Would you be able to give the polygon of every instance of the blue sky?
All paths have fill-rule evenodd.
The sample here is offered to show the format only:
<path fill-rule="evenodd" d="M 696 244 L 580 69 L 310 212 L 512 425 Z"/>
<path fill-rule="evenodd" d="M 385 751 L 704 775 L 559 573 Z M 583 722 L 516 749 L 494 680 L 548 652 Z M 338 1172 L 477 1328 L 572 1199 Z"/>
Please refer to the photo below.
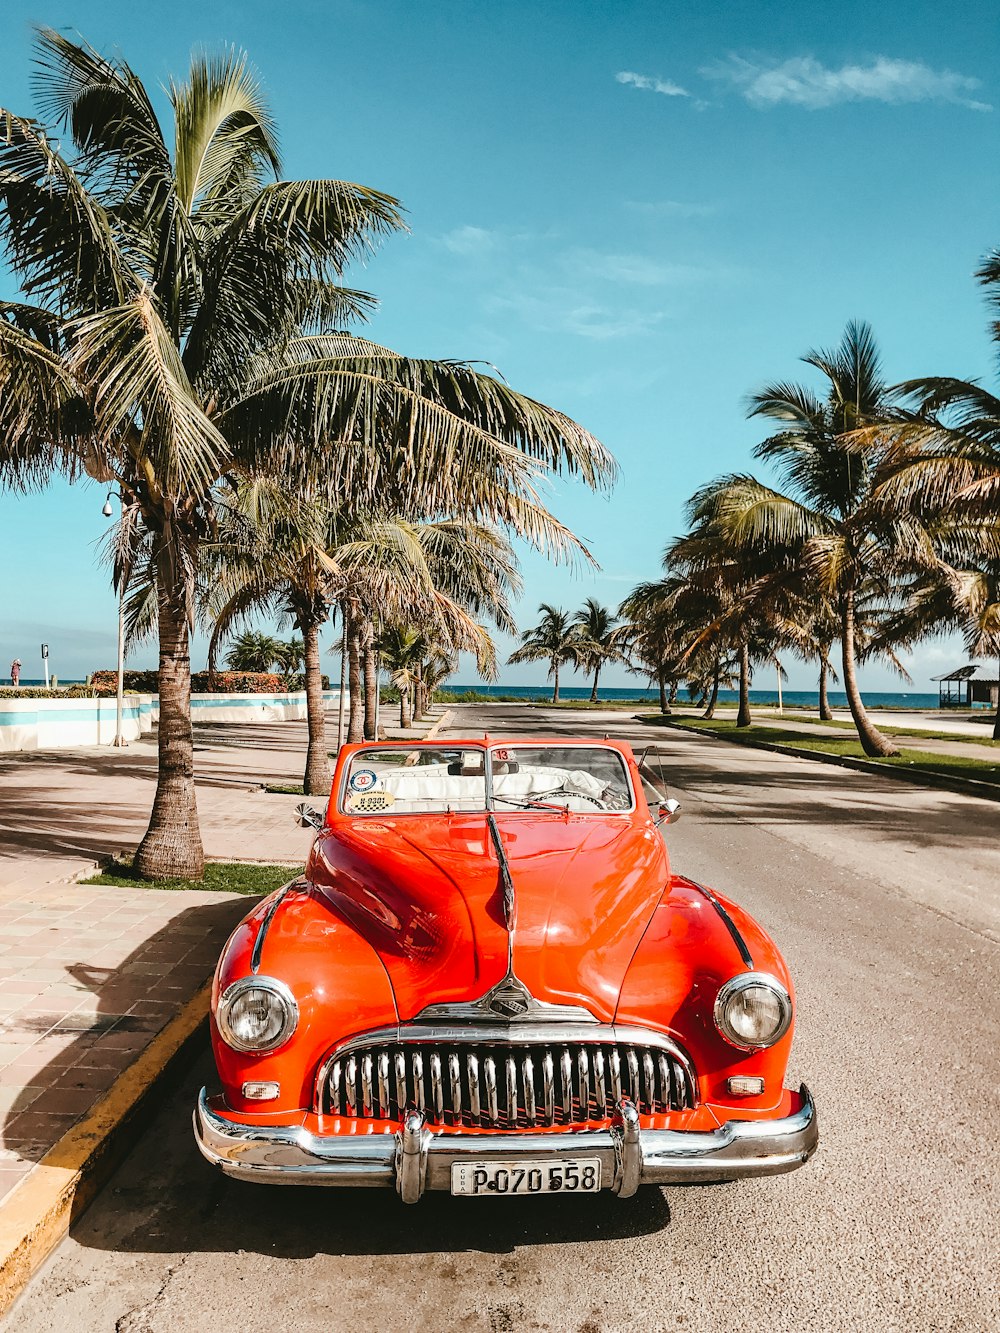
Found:
<path fill-rule="evenodd" d="M 478 358 L 494 363 L 514 386 L 571 413 L 614 450 L 623 471 L 612 496 L 595 496 L 557 482 L 548 495 L 556 512 L 587 540 L 602 569 L 576 575 L 526 552 L 520 622 L 529 626 L 539 600 L 574 608 L 589 594 L 615 604 L 635 581 L 656 575 L 663 546 L 682 529 L 683 502 L 697 486 L 720 472 L 747 467 L 760 427 L 743 419 L 744 396 L 763 381 L 809 375 L 796 359 L 811 347 L 834 344 L 851 317 L 874 324 L 890 380 L 942 372 L 992 381 L 996 370 L 984 303 L 972 275 L 983 253 L 1000 244 L 997 171 L 1000 53 L 995 4 L 969 0 L 945 15 L 937 3 L 798 5 L 736 2 L 697 7 L 665 0 L 598 6 L 569 1 L 415 4 L 399 0 L 216 4 L 177 2 L 165 10 L 110 0 L 43 4 L 6 0 L 0 62 L 0 105 L 30 111 L 31 22 L 80 33 L 101 50 L 119 49 L 151 86 L 184 74 L 193 46 L 243 45 L 259 69 L 281 130 L 286 175 L 350 178 L 398 195 L 408 210 L 410 234 L 393 238 L 353 281 L 381 298 L 370 335 L 410 355 Z M 115 605 L 94 545 L 104 529 L 101 491 L 57 482 L 42 496 L 0 498 L 0 671 L 16 652 L 32 677 L 42 638 L 64 678 L 114 663 Z M 963 658 L 955 642 L 931 642 L 912 658 L 913 689 Z M 862 673 L 868 688 L 898 688 L 893 675 L 874 667 Z M 792 686 L 812 687 L 812 668 L 787 661 Z M 539 667 L 505 670 L 507 680 L 539 681 Z M 135 661 L 154 664 L 152 648 Z"/>

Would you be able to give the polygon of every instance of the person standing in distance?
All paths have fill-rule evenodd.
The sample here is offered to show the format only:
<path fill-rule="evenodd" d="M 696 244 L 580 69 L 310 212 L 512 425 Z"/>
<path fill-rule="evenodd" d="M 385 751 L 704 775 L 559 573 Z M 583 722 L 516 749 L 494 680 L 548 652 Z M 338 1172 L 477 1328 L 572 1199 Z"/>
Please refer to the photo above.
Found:
<path fill-rule="evenodd" d="M 18 688 L 21 669 L 21 660 L 16 658 L 11 662 L 10 673 L 11 685 Z"/>

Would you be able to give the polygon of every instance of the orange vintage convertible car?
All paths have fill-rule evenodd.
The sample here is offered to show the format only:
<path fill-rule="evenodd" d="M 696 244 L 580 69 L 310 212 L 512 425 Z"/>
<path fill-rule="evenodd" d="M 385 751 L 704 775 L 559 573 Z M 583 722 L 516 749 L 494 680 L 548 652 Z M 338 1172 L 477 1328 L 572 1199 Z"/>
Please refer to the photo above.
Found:
<path fill-rule="evenodd" d="M 658 825 L 675 817 L 677 802 L 660 799 L 629 746 L 609 741 L 497 741 L 483 740 L 352 745 L 341 752 L 325 817 L 300 805 L 300 819 L 318 829 L 303 875 L 262 902 L 238 925 L 219 961 L 212 998 L 212 1039 L 222 1091 L 198 1098 L 194 1130 L 203 1156 L 231 1175 L 257 1181 L 395 1188 L 406 1203 L 433 1189 L 472 1196 L 608 1190 L 627 1198 L 642 1184 L 713 1181 L 786 1172 L 806 1162 L 818 1143 L 817 1118 L 809 1091 L 782 1086 L 793 1028 L 792 986 L 784 962 L 768 934 L 732 902 L 671 870 Z"/>

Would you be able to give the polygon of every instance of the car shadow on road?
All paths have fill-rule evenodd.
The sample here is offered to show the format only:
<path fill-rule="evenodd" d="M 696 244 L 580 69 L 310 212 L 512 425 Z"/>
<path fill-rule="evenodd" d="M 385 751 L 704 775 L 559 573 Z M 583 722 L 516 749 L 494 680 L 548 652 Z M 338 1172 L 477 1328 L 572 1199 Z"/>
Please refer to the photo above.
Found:
<path fill-rule="evenodd" d="M 202 1159 L 193 1138 L 191 1115 L 200 1086 L 216 1082 L 211 1053 L 205 1048 L 150 1120 L 146 1131 L 87 1212 L 72 1227 L 73 1240 L 88 1248 L 126 1253 L 254 1253 L 273 1258 L 308 1258 L 318 1254 L 371 1256 L 414 1253 L 463 1252 L 507 1253 L 519 1246 L 593 1242 L 640 1237 L 664 1230 L 671 1221 L 667 1198 L 659 1188 L 645 1187 L 632 1199 L 619 1201 L 607 1192 L 589 1196 L 520 1199 L 458 1200 L 444 1193 L 427 1194 L 416 1206 L 404 1206 L 392 1190 L 263 1185 L 231 1180 Z"/>

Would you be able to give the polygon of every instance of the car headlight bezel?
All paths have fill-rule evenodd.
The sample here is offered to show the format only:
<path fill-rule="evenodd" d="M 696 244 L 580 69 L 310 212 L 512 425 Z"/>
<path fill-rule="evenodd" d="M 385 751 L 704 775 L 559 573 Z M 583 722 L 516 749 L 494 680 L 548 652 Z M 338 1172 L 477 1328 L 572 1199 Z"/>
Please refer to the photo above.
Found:
<path fill-rule="evenodd" d="M 727 1043 L 739 1050 L 750 1051 L 764 1050 L 774 1046 L 787 1032 L 792 1021 L 793 1009 L 791 998 L 785 986 L 771 974 L 760 972 L 745 972 L 734 976 L 720 988 L 715 1001 L 713 1015 L 716 1026 L 720 1034 Z M 779 1019 L 777 1025 L 765 1039 L 751 1040 L 744 1034 L 737 1031 L 732 1024 L 729 1012 L 731 1003 L 746 991 L 755 987 L 766 989 L 777 998 L 779 1010 Z"/>
<path fill-rule="evenodd" d="M 249 1054 L 266 1054 L 278 1049 L 290 1039 L 297 1027 L 299 1018 L 298 1005 L 290 989 L 284 982 L 272 977 L 251 975 L 240 978 L 227 987 L 218 1003 L 215 1016 L 219 1033 L 225 1043 L 238 1052 Z M 269 1037 L 262 1041 L 243 1038 L 233 1029 L 231 1018 L 234 1005 L 250 991 L 261 991 L 267 994 L 270 1003 L 276 1006 L 281 1015 L 278 1029 Z"/>

